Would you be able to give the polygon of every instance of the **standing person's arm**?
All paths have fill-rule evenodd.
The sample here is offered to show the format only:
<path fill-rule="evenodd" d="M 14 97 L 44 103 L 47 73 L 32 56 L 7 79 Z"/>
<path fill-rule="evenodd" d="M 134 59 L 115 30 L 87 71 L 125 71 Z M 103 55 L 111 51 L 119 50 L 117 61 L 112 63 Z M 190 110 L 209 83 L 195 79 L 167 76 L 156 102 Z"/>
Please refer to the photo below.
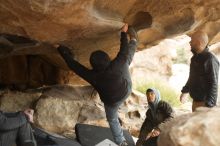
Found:
<path fill-rule="evenodd" d="M 205 100 L 205 105 L 208 107 L 212 107 L 216 105 L 216 102 L 218 94 L 218 80 L 219 68 L 219 64 L 218 60 L 213 57 L 210 59 L 209 59 L 205 65 L 207 76 L 207 83 L 208 91 L 207 96 Z"/>
<path fill-rule="evenodd" d="M 180 101 L 181 103 L 185 103 L 186 100 L 188 96 L 189 88 L 189 78 L 186 84 L 182 89 L 181 92 L 182 92 L 180 96 Z"/>
<path fill-rule="evenodd" d="M 182 89 L 181 92 L 186 94 L 187 93 L 189 92 L 189 83 L 190 77 L 189 77 L 185 85 Z"/>
<path fill-rule="evenodd" d="M 25 115 L 23 112 L 11 113 L 6 113 L 6 114 L 2 112 L 0 112 L 0 131 L 6 131 L 18 128 L 27 122 Z"/>
<path fill-rule="evenodd" d="M 119 64 L 125 64 L 127 62 L 129 64 L 131 63 L 136 49 L 137 47 L 137 41 L 133 40 L 130 40 L 130 42 L 128 42 L 127 34 L 128 26 L 129 25 L 125 24 L 122 29 L 121 31 L 120 48 L 120 49 L 115 59 L 113 60 L 118 63 L 117 64 L 121 65 Z"/>
<path fill-rule="evenodd" d="M 186 98 L 187 98 L 189 91 L 189 87 L 190 89 L 189 85 L 191 77 L 190 76 L 191 73 L 189 71 L 189 76 L 187 81 L 185 85 L 182 89 L 181 92 L 182 92 L 180 96 L 180 102 L 183 103 L 184 103 Z M 191 69 L 191 64 L 190 67 Z M 192 60 L 191 59 L 191 61 L 192 61 Z"/>
<path fill-rule="evenodd" d="M 90 70 L 84 66 L 80 64 L 80 63 L 73 59 L 73 56 L 69 49 L 70 48 L 68 48 L 64 46 L 59 46 L 57 49 L 58 51 L 65 61 L 70 69 L 72 70 L 78 75 L 87 81 L 91 83 L 92 78 L 91 75 L 91 70 Z"/>

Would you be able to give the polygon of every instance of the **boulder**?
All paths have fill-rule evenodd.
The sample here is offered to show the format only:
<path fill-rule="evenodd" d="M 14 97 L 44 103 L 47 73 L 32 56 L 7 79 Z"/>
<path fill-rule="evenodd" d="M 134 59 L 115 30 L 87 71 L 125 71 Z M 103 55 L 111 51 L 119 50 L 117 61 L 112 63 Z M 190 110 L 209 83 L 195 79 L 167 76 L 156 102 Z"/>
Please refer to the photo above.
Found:
<path fill-rule="evenodd" d="M 92 92 L 92 88 L 88 87 L 81 88 L 79 87 L 74 88 L 70 86 L 56 86 L 52 88 L 45 89 L 36 105 L 36 111 L 35 120 L 37 125 L 49 131 L 57 133 L 62 134 L 67 131 L 73 131 L 73 129 L 78 120 L 80 113 L 85 102 L 86 102 L 86 98 L 89 98 L 88 93 Z"/>
<path fill-rule="evenodd" d="M 14 112 L 23 110 L 27 108 L 35 108 L 34 121 L 34 126 L 35 125 L 50 132 L 61 134 L 71 138 L 75 137 L 74 134 L 74 128 L 76 123 L 88 124 L 98 126 L 107 127 L 109 126 L 105 115 L 104 106 L 100 99 L 98 95 L 91 86 L 81 86 L 61 85 L 57 85 L 30 90 L 27 92 L 10 91 L 8 90 L 0 92 L 0 110 L 8 112 Z M 145 119 L 145 114 L 147 107 L 146 98 L 144 98 L 144 95 L 134 90 L 131 95 L 122 105 L 119 110 L 119 116 L 122 122 L 123 128 L 128 130 L 131 134 L 137 136 L 144 119 Z"/>
<path fill-rule="evenodd" d="M 202 108 L 198 108 L 195 112 L 189 114 L 185 114 L 181 116 L 177 117 L 172 121 L 166 124 L 161 127 L 163 132 L 161 134 L 158 140 L 158 146 L 187 146 L 185 145 L 192 146 L 202 146 L 200 145 L 209 146 L 216 146 L 220 145 L 220 141 L 219 137 L 220 133 L 220 122 L 219 124 L 220 118 L 220 107 L 211 108 L 207 108 L 203 107 Z"/>

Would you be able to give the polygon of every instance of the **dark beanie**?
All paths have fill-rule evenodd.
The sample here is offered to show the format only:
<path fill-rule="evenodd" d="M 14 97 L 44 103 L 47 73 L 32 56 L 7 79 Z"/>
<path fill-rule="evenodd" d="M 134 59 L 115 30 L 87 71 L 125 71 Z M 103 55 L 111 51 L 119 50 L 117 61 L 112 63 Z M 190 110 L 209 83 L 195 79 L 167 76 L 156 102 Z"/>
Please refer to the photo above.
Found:
<path fill-rule="evenodd" d="M 154 92 L 154 90 L 150 88 L 149 87 L 146 91 L 146 94 L 150 92 Z"/>
<path fill-rule="evenodd" d="M 90 59 L 90 63 L 94 70 L 98 71 L 102 71 L 103 70 L 109 65 L 111 60 L 110 59 L 110 58 L 107 53 L 103 52 L 105 51 L 97 50 L 99 51 L 95 51 L 91 54 Z"/>

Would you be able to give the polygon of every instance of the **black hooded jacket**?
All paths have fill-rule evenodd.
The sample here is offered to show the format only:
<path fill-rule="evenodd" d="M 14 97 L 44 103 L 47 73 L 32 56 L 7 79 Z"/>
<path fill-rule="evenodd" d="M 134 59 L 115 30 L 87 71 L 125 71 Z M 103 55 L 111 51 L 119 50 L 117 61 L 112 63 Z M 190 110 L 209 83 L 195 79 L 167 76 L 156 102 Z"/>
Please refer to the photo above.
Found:
<path fill-rule="evenodd" d="M 64 59 L 68 65 L 70 69 L 71 69 L 78 75 L 84 79 L 88 82 L 96 89 L 99 94 L 101 99 L 104 103 L 108 105 L 112 105 L 117 102 L 121 100 L 130 93 L 131 93 L 131 88 L 132 84 L 130 75 L 129 70 L 129 66 L 132 60 L 137 46 L 136 41 L 131 40 L 128 44 L 127 34 L 123 32 L 121 34 L 121 39 L 120 50 L 115 59 L 111 61 L 108 58 L 101 50 L 98 56 L 96 53 L 97 56 L 93 58 L 90 57 L 90 62 L 93 67 L 93 69 L 91 70 L 82 65 L 75 60 L 73 59 L 72 54 L 67 50 L 69 49 L 63 46 L 58 47 L 58 50 L 61 55 Z M 101 59 L 99 58 L 103 58 L 104 62 L 103 63 Z M 97 65 L 101 65 L 101 67 L 99 66 Z"/>
<path fill-rule="evenodd" d="M 174 116 L 174 112 L 171 106 L 166 102 L 161 100 L 160 102 L 159 100 L 158 107 L 157 105 L 155 116 L 153 116 L 153 112 L 152 109 L 149 108 L 146 113 L 146 118 L 144 122 L 141 127 L 140 134 L 139 132 L 138 140 L 136 144 L 136 146 L 143 146 L 147 145 L 147 141 L 146 139 L 148 135 L 153 129 L 160 130 L 159 126 L 160 127 L 163 124 L 171 120 Z M 150 139 L 154 140 L 152 139 L 155 139 L 151 137 Z"/>
<path fill-rule="evenodd" d="M 207 47 L 203 52 L 198 54 L 194 53 L 193 57 L 191 58 L 190 71 L 188 80 L 186 84 L 182 89 L 182 93 L 187 93 L 189 92 L 194 101 L 204 101 L 206 106 L 211 107 L 215 106 L 216 104 L 218 93 L 218 80 L 219 66 L 219 62 L 217 58 L 211 53 L 207 50 L 209 49 Z"/>

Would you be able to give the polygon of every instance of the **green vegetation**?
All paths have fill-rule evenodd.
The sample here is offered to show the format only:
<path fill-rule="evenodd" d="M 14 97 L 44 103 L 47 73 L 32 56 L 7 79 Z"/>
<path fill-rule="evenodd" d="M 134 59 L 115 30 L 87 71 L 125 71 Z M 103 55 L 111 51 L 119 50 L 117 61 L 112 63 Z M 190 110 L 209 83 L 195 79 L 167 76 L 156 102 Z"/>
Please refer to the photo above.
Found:
<path fill-rule="evenodd" d="M 184 48 L 178 48 L 177 51 L 177 57 L 174 61 L 173 59 L 174 64 L 187 64 L 187 56 Z"/>
<path fill-rule="evenodd" d="M 145 94 L 146 90 L 146 89 L 151 88 L 155 88 L 159 90 L 161 95 L 162 100 L 166 101 L 172 105 L 172 106 L 176 107 L 180 106 L 181 103 L 180 103 L 178 94 L 177 94 L 173 88 L 168 85 L 165 84 L 160 81 L 151 81 L 153 82 L 141 83 L 137 83 L 134 87 L 136 90 L 144 94 Z"/>

